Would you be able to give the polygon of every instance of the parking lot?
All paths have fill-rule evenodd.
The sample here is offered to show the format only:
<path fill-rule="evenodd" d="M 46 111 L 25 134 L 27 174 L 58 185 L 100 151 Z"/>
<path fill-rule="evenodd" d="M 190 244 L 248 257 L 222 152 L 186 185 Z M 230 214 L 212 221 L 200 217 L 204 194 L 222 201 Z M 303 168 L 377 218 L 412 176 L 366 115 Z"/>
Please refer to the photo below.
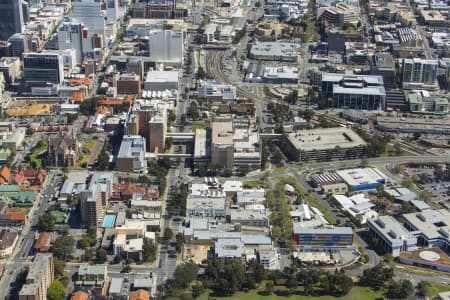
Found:
<path fill-rule="evenodd" d="M 450 208 L 450 181 L 443 179 L 439 174 L 445 170 L 439 170 L 431 166 L 424 166 L 422 167 L 405 167 L 405 175 L 412 179 L 415 182 L 419 189 L 427 191 L 431 194 L 431 198 L 428 202 L 433 205 L 437 208 L 442 207 Z"/>

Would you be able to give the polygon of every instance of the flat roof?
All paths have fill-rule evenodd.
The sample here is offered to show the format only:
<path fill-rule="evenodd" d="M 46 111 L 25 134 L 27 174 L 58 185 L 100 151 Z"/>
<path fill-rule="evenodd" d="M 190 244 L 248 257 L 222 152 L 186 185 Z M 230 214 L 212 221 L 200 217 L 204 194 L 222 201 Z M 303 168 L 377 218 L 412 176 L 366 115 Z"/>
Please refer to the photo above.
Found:
<path fill-rule="evenodd" d="M 174 82 L 178 82 L 179 78 L 179 71 L 148 71 L 146 77 L 145 82 L 160 83 Z"/>
<path fill-rule="evenodd" d="M 306 227 L 299 225 L 302 223 L 294 223 L 293 228 L 293 232 L 296 234 L 313 234 L 322 235 L 320 234 L 332 235 L 345 234 L 352 235 L 353 231 L 351 227 L 336 227 L 332 226 L 328 227 L 315 227 L 317 228 Z"/>
<path fill-rule="evenodd" d="M 134 153 L 141 153 L 141 151 L 145 151 L 145 138 L 141 136 L 137 135 L 134 135 L 130 136 L 124 136 L 124 137 L 121 144 L 119 152 L 117 156 L 119 158 L 124 158 L 136 156 Z"/>
<path fill-rule="evenodd" d="M 207 130 L 205 129 L 196 129 L 195 134 L 194 156 L 195 157 L 203 157 L 208 156 L 207 137 Z"/>
<path fill-rule="evenodd" d="M 250 52 L 252 55 L 261 56 L 274 56 L 295 57 L 299 55 L 299 49 L 301 46 L 300 44 L 285 42 L 261 42 L 252 46 Z"/>
<path fill-rule="evenodd" d="M 376 75 L 350 75 L 338 73 L 332 73 L 322 72 L 322 82 L 333 82 L 338 83 L 342 80 L 349 80 L 364 81 L 368 83 L 370 85 L 382 86 L 384 85 L 383 78 L 382 76 Z"/>
<path fill-rule="evenodd" d="M 233 145 L 233 127 L 231 119 L 230 121 L 218 121 L 212 122 L 212 144 L 215 145 Z"/>
<path fill-rule="evenodd" d="M 421 212 L 417 213 L 404 214 L 403 217 L 408 224 L 422 233 L 429 240 L 438 238 L 450 240 L 450 212 L 446 209 L 440 209 L 438 210 L 425 210 Z"/>
<path fill-rule="evenodd" d="M 346 148 L 351 148 L 361 146 L 367 146 L 366 142 L 353 131 L 350 129 L 342 127 L 338 127 L 336 128 L 329 128 L 305 130 L 300 131 L 288 134 L 288 138 L 293 145 L 297 148 L 305 151 L 333 149 L 337 147 Z"/>
<path fill-rule="evenodd" d="M 367 222 L 375 228 L 376 228 L 379 233 L 383 235 L 384 238 L 391 242 L 392 245 L 402 245 L 404 240 L 416 241 L 416 238 L 401 224 L 397 220 L 391 216 L 380 216 L 375 220 L 368 219 Z"/>
<path fill-rule="evenodd" d="M 368 86 L 360 88 L 349 87 L 345 87 L 337 84 L 333 84 L 333 94 L 343 94 L 364 95 L 372 95 L 385 96 L 386 94 L 385 90 L 383 86 Z"/>
<path fill-rule="evenodd" d="M 350 186 L 356 186 L 370 184 L 374 184 L 382 182 L 388 182 L 388 177 L 376 168 L 354 168 L 352 169 L 339 170 L 335 172 Z"/>

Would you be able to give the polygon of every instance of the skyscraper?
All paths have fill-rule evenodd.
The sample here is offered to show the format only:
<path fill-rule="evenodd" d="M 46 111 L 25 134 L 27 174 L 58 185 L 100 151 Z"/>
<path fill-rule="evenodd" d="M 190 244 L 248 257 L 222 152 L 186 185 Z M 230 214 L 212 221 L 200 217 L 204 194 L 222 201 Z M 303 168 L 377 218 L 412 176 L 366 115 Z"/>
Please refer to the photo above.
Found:
<path fill-rule="evenodd" d="M 184 44 L 183 39 L 183 30 L 170 30 L 158 29 L 156 30 L 151 30 L 149 34 L 149 44 L 150 60 L 157 62 L 163 62 L 181 64 L 183 60 L 183 48 Z"/>
<path fill-rule="evenodd" d="M 23 53 L 23 72 L 25 80 L 31 82 L 48 82 L 60 84 L 64 79 L 64 72 L 63 59 L 61 54 L 52 52 L 44 52 L 40 53 Z"/>
<path fill-rule="evenodd" d="M 0 0 L 0 40 L 7 40 L 12 34 L 22 32 L 23 28 L 23 16 L 22 5 L 20 0 Z"/>

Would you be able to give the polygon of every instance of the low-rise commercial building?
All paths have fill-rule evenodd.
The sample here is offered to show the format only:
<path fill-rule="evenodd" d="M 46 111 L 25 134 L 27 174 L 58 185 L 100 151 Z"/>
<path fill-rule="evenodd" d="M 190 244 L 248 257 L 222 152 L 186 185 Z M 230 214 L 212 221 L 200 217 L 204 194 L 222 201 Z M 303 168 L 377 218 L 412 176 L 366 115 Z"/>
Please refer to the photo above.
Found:
<path fill-rule="evenodd" d="M 408 94 L 407 99 L 409 106 L 409 111 L 415 113 L 426 113 L 446 115 L 449 111 L 449 100 L 444 97 L 435 97 L 427 95 L 428 93 L 424 94 L 423 92 L 421 93 L 412 93 Z"/>
<path fill-rule="evenodd" d="M 258 210 L 238 209 L 230 209 L 230 222 L 233 224 L 239 224 L 243 226 L 262 227 L 269 227 L 269 219 L 267 213 L 263 210 Z"/>
<path fill-rule="evenodd" d="M 417 250 L 417 238 L 410 232 L 405 228 L 395 219 L 391 216 L 380 216 L 375 220 L 368 220 L 369 235 L 377 239 L 378 239 L 378 245 L 388 253 L 390 253 L 394 256 L 399 256 L 401 252 Z"/>
<path fill-rule="evenodd" d="M 337 170 L 336 172 L 344 181 L 349 187 L 349 190 L 353 191 L 357 191 L 370 190 L 375 189 L 382 184 L 385 184 L 389 182 L 389 178 L 378 169 L 376 168 L 356 168 L 352 169 Z"/>
<path fill-rule="evenodd" d="M 146 149 L 146 145 L 145 138 L 141 136 L 135 135 L 130 136 L 124 136 L 117 156 L 117 160 L 116 164 L 117 166 L 117 170 L 121 172 L 135 172 L 139 173 L 144 171 L 146 168 L 146 161 L 145 157 Z"/>
<path fill-rule="evenodd" d="M 293 228 L 293 238 L 297 246 L 301 250 L 307 251 L 316 250 L 351 249 L 353 248 L 353 232 L 351 227 L 305 227 L 300 224 L 302 223 L 294 223 Z"/>
<path fill-rule="evenodd" d="M 365 141 L 350 129 L 341 127 L 337 128 L 333 128 L 304 130 L 288 134 L 284 136 L 286 151 L 285 152 L 291 159 L 299 161 L 325 161 L 337 159 L 352 159 L 366 157 L 367 153 L 366 154 L 367 145 Z"/>
<path fill-rule="evenodd" d="M 291 43 L 283 42 L 260 42 L 252 46 L 249 53 L 249 57 L 252 59 L 263 60 L 286 61 L 296 62 L 300 51 L 300 44 Z"/>
<path fill-rule="evenodd" d="M 186 203 L 186 213 L 188 217 L 194 216 L 211 217 L 225 217 L 226 213 L 226 202 L 224 197 L 208 197 L 188 196 Z"/>

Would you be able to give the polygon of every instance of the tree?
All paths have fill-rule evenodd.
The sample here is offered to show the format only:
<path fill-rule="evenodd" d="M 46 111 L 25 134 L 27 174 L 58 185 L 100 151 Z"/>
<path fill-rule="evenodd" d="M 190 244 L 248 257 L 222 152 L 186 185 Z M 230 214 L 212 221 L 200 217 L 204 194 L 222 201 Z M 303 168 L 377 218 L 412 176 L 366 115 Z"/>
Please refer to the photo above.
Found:
<path fill-rule="evenodd" d="M 274 283 L 272 281 L 268 281 L 265 285 L 265 292 L 269 295 L 271 295 L 274 291 L 274 287 L 275 289 Z"/>
<path fill-rule="evenodd" d="M 106 146 L 104 146 L 101 151 L 98 157 L 97 162 L 97 168 L 100 170 L 105 170 L 108 168 L 109 164 L 109 160 L 110 158 L 108 152 L 107 154 Z"/>
<path fill-rule="evenodd" d="M 199 66 L 197 72 L 197 77 L 200 79 L 204 79 L 206 77 L 206 73 L 203 68 L 204 67 Z"/>
<path fill-rule="evenodd" d="M 202 294 L 203 294 L 204 290 L 205 290 L 203 285 L 202 282 L 198 282 L 200 283 L 193 284 L 192 287 L 192 297 L 195 298 L 196 298 Z"/>
<path fill-rule="evenodd" d="M 224 169 L 223 173 L 223 177 L 230 177 L 234 174 L 233 173 L 232 169 L 228 168 L 227 168 L 225 169 Z"/>
<path fill-rule="evenodd" d="M 50 283 L 47 293 L 47 299 L 50 300 L 63 300 L 65 296 L 65 288 L 64 284 L 60 281 L 59 280 L 55 280 Z"/>
<path fill-rule="evenodd" d="M 388 298 L 395 299 L 403 299 L 407 298 L 411 295 L 414 290 L 414 286 L 412 284 L 409 280 L 394 281 L 392 280 L 389 284 L 387 288 L 386 294 Z"/>
<path fill-rule="evenodd" d="M 155 244 L 145 241 L 144 240 L 143 251 L 143 261 L 146 262 L 152 262 L 156 260 L 157 248 Z"/>
<path fill-rule="evenodd" d="M 63 277 L 64 275 L 64 270 L 66 265 L 65 261 L 55 258 L 54 261 L 54 270 L 55 278 L 59 279 Z"/>
<path fill-rule="evenodd" d="M 419 295 L 423 297 L 430 298 L 432 294 L 431 288 L 431 284 L 427 281 L 421 281 L 417 286 L 418 291 Z"/>
<path fill-rule="evenodd" d="M 72 236 L 68 235 L 66 236 L 61 236 L 56 239 L 54 243 L 51 247 L 51 249 L 50 249 L 54 256 L 58 258 L 63 260 L 67 260 L 72 255 L 75 244 L 75 242 Z"/>
<path fill-rule="evenodd" d="M 363 271 L 363 274 L 360 279 L 360 282 L 365 284 L 370 287 L 374 288 L 376 290 L 382 288 L 385 284 L 387 282 L 393 278 L 394 273 L 392 268 L 388 267 L 381 263 L 380 263 L 372 268 Z"/>
<path fill-rule="evenodd" d="M 298 286 L 298 284 L 297 277 L 293 274 L 291 275 L 290 275 L 286 283 L 286 287 L 288 288 L 289 292 L 289 294 L 293 294 L 296 290 Z"/>
<path fill-rule="evenodd" d="M 96 252 L 96 259 L 97 263 L 102 264 L 106 262 L 107 260 L 107 251 L 102 248 L 98 248 Z"/>
<path fill-rule="evenodd" d="M 95 246 L 96 242 L 96 241 L 92 239 L 89 235 L 85 234 L 81 235 L 80 244 L 82 248 L 86 248 L 90 247 Z"/>
<path fill-rule="evenodd" d="M 170 240 L 173 238 L 173 232 L 168 226 L 166 229 L 165 227 L 164 234 L 164 238 L 169 241 Z"/>
<path fill-rule="evenodd" d="M 256 282 L 257 283 L 259 283 L 265 279 L 266 275 L 266 271 L 262 265 L 258 263 L 255 259 L 253 259 L 249 261 L 248 266 L 248 272 L 253 275 Z"/>
<path fill-rule="evenodd" d="M 197 278 L 197 275 L 199 268 L 195 263 L 188 262 L 183 264 L 176 267 L 173 277 L 174 277 L 174 285 L 178 287 L 185 288 L 194 280 Z"/>
<path fill-rule="evenodd" d="M 51 215 L 52 214 L 48 211 L 44 213 L 39 219 L 37 226 L 40 231 L 45 231 L 50 232 L 54 230 L 55 222 L 55 218 Z"/>

